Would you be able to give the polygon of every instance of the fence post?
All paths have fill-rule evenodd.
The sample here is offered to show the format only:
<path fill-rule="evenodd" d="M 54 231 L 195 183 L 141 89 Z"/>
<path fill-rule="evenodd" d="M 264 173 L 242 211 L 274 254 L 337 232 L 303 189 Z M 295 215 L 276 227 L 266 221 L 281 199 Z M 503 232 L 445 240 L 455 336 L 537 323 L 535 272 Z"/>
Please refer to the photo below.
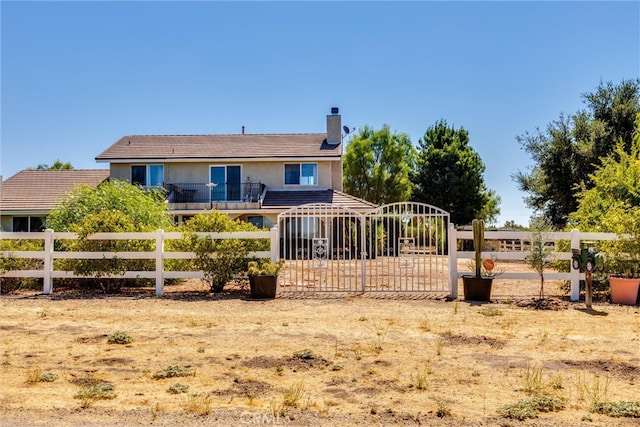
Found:
<path fill-rule="evenodd" d="M 449 274 L 449 287 L 451 291 L 451 298 L 454 299 L 458 297 L 458 283 L 457 260 L 457 236 L 456 229 L 454 224 L 450 223 L 449 226 L 447 242 L 448 241 L 449 266 L 448 264 Z"/>
<path fill-rule="evenodd" d="M 156 257 L 155 268 L 156 266 L 156 296 L 162 296 L 163 292 L 164 278 L 164 265 L 163 261 L 164 245 L 164 232 L 161 228 L 156 231 L 155 247 Z"/>
<path fill-rule="evenodd" d="M 53 260 L 53 229 L 47 229 L 43 232 L 45 233 L 44 244 L 44 262 L 43 293 L 46 295 L 50 295 L 52 292 L 52 282 Z"/>
<path fill-rule="evenodd" d="M 571 289 L 570 301 L 579 301 L 580 281 L 580 270 L 575 268 L 574 270 L 570 262 L 570 267 Z M 580 250 L 580 231 L 574 228 L 571 232 L 571 244 L 572 254 L 574 249 Z"/>
<path fill-rule="evenodd" d="M 280 257 L 279 242 L 280 242 L 279 233 L 279 228 L 277 224 L 270 229 L 270 244 L 271 260 L 276 263 Z"/>

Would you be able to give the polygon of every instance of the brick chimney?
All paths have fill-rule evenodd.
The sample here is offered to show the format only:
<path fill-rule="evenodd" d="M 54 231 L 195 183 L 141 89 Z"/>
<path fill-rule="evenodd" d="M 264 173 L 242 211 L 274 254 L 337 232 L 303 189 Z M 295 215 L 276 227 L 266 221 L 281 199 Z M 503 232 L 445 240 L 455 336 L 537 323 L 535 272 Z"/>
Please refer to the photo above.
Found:
<path fill-rule="evenodd" d="M 331 114 L 327 116 L 327 143 L 331 145 L 339 145 L 342 141 L 342 132 L 341 117 L 339 114 L 339 107 L 331 107 Z"/>

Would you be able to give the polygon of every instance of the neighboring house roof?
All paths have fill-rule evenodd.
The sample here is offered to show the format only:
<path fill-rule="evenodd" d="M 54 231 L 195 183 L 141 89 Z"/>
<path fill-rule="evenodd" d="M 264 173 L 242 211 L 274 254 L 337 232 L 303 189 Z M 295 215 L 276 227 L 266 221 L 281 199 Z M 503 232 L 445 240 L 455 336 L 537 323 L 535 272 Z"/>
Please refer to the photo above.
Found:
<path fill-rule="evenodd" d="M 73 169 L 71 170 L 24 170 L 1 182 L 0 209 L 3 214 L 9 211 L 17 212 L 28 211 L 48 212 L 57 206 L 62 196 L 66 194 L 79 184 L 84 184 L 95 186 L 109 178 L 109 170 L 94 170 Z"/>
<path fill-rule="evenodd" d="M 378 205 L 345 193 L 331 189 L 327 190 L 291 191 L 268 190 L 262 204 L 262 208 L 289 208 L 310 203 L 322 203 L 331 204 L 357 211 L 366 211 L 378 207 Z"/>
<path fill-rule="evenodd" d="M 136 135 L 123 137 L 96 157 L 96 160 L 104 162 L 146 160 L 182 161 L 216 159 L 233 159 L 262 160 L 305 157 L 306 158 L 340 158 L 342 151 L 342 144 L 332 145 L 326 143 L 327 133 L 315 133 L 313 134 L 244 134 L 222 135 Z"/>

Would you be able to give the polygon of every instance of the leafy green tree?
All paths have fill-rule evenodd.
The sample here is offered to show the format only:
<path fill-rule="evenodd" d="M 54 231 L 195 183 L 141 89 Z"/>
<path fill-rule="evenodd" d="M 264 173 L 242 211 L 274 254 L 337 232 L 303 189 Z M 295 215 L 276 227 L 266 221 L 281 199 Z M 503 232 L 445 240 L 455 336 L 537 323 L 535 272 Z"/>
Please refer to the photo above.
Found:
<path fill-rule="evenodd" d="M 448 125 L 446 121 L 440 120 L 428 128 L 419 144 L 415 173 L 412 178 L 415 186 L 412 200 L 437 206 L 449 212 L 453 223 L 460 224 L 470 224 L 474 217 L 490 221 L 495 220 L 499 212 L 500 197 L 486 188 L 483 176 L 485 166 L 477 152 L 469 145 L 469 132 L 462 128 L 458 129 Z"/>
<path fill-rule="evenodd" d="M 69 170 L 74 169 L 71 163 L 69 162 L 62 162 L 61 160 L 57 159 L 52 165 L 44 164 L 38 164 L 37 167 L 33 168 L 28 168 L 28 170 Z"/>
<path fill-rule="evenodd" d="M 539 128 L 532 134 L 526 133 L 516 138 L 521 145 L 531 156 L 535 165 L 526 172 L 519 171 L 512 176 L 522 191 L 528 194 L 524 202 L 538 214 L 548 217 L 555 228 L 561 228 L 566 225 L 570 213 L 579 208 L 575 192 L 576 188 L 591 188 L 594 184 L 590 177 L 597 167 L 602 164 L 602 160 L 612 153 L 620 141 L 624 151 L 629 152 L 633 135 L 637 128 L 635 117 L 640 110 L 640 80 L 624 80 L 619 84 L 601 82 L 594 92 L 582 94 L 587 108 L 569 116 L 561 114 L 558 120 L 551 122 L 543 132 Z"/>
<path fill-rule="evenodd" d="M 182 243 L 183 247 L 195 253 L 194 266 L 199 270 L 203 271 L 205 278 L 211 283 L 211 292 L 221 292 L 226 284 L 241 272 L 246 270 L 248 261 L 248 251 L 268 249 L 269 243 L 254 239 L 214 239 L 209 236 L 202 236 L 197 233 L 204 232 L 260 231 L 261 230 L 250 223 L 237 220 L 230 220 L 226 215 L 215 210 L 208 213 L 196 215 L 185 223 L 182 228 L 185 233 Z"/>
<path fill-rule="evenodd" d="M 380 129 L 375 130 L 367 125 L 355 135 L 347 145 L 343 163 L 344 178 L 343 179 L 345 192 L 373 203 L 380 204 L 410 200 L 412 185 L 410 178 L 410 173 L 414 165 L 415 149 L 406 133 L 393 133 L 387 124 Z"/>
<path fill-rule="evenodd" d="M 123 213 L 136 231 L 144 232 L 170 228 L 173 224 L 162 192 L 158 190 L 143 190 L 136 186 L 120 180 L 110 180 L 95 187 L 84 185 L 79 185 L 63 198 L 59 206 L 51 211 L 47 219 L 47 227 L 59 231 L 65 231 L 80 232 L 86 218 L 93 214 L 98 214 L 104 211 L 117 211 Z M 116 231 L 109 229 L 95 230 L 96 231 Z"/>
<path fill-rule="evenodd" d="M 506 229 L 519 230 L 524 230 L 528 227 L 526 227 L 518 224 L 513 220 L 506 220 L 502 228 Z"/>
<path fill-rule="evenodd" d="M 47 226 L 57 231 L 78 233 L 79 238 L 75 240 L 64 240 L 56 242 L 59 250 L 90 252 L 153 251 L 155 242 L 150 240 L 96 240 L 89 238 L 92 234 L 102 232 L 148 232 L 160 229 L 170 229 L 172 225 L 167 207 L 162 194 L 158 191 L 145 191 L 124 181 L 112 180 L 95 187 L 84 185 L 77 186 L 63 199 L 61 204 L 51 212 L 47 220 Z M 89 276 L 100 280 L 98 282 L 105 292 L 117 290 L 127 282 L 113 277 L 122 274 L 126 271 L 146 271 L 154 269 L 154 260 L 130 260 L 115 258 L 57 260 L 56 269 L 71 270 L 76 274 Z"/>
<path fill-rule="evenodd" d="M 586 231 L 601 232 L 609 232 L 632 237 L 610 242 L 601 242 L 601 250 L 614 256 L 606 260 L 605 267 L 622 274 L 625 270 L 637 270 L 640 266 L 640 131 L 636 130 L 628 151 L 623 141 L 619 142 L 613 153 L 606 157 L 590 178 L 593 184 L 590 189 L 583 183 L 577 193 L 578 209 L 570 215 L 570 225 Z M 640 130 L 640 112 L 636 116 L 636 127 Z"/>

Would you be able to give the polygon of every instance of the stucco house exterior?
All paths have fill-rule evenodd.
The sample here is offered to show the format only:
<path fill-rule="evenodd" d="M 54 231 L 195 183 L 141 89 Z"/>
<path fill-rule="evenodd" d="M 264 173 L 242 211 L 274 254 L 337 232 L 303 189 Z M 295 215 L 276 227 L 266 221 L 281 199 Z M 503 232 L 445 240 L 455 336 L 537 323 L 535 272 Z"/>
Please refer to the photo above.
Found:
<path fill-rule="evenodd" d="M 5 181 L 0 181 L 0 226 L 2 231 L 43 231 L 45 224 L 45 219 L 49 212 L 58 205 L 62 197 L 79 184 L 85 184 L 91 186 L 96 186 L 110 177 L 107 169 L 73 169 L 71 170 L 24 170 L 12 176 Z"/>
<path fill-rule="evenodd" d="M 375 205 L 342 192 L 342 124 L 338 109 L 332 108 L 331 114 L 327 116 L 327 131 L 322 133 L 294 134 L 244 134 L 206 135 L 134 135 L 122 137 L 95 158 L 98 163 L 109 163 L 109 178 L 124 180 L 148 188 L 164 188 L 169 209 L 178 223 L 196 214 L 216 209 L 235 219 L 251 222 L 260 227 L 270 227 L 275 224 L 278 214 L 292 207 L 308 203 L 332 203 L 360 211 L 372 209 Z"/>

